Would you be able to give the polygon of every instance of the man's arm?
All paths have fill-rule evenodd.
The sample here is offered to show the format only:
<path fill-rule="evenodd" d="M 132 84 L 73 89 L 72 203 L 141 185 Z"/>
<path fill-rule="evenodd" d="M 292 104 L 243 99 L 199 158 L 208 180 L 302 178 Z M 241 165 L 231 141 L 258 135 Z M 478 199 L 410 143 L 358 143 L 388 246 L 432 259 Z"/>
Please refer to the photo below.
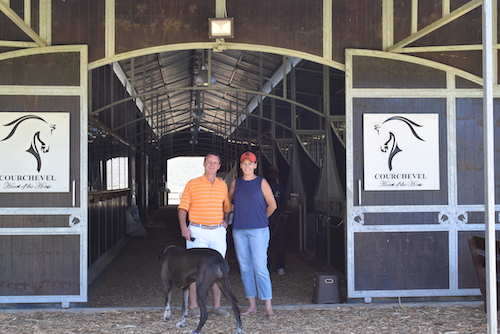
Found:
<path fill-rule="evenodd" d="M 182 238 L 183 236 L 186 240 L 190 240 L 191 236 L 191 232 L 187 225 L 187 211 L 183 209 L 178 209 L 178 218 L 180 226 L 181 232 Z"/>

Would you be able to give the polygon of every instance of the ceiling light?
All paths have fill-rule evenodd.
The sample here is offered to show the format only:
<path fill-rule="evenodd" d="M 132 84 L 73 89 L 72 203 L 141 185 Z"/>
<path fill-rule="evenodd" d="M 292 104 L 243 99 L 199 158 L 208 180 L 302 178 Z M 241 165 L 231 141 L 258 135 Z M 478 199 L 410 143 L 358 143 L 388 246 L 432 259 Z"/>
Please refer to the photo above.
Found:
<path fill-rule="evenodd" d="M 209 83 L 208 76 L 208 71 L 209 73 L 207 66 L 203 66 L 201 70 L 199 72 L 197 76 L 195 81 L 196 85 L 200 86 L 200 85 L 204 86 L 208 86 L 208 81 Z M 214 75 L 212 73 L 210 83 L 214 84 L 216 83 L 216 79 Z"/>
<path fill-rule="evenodd" d="M 209 18 L 209 38 L 213 39 L 224 38 L 234 38 L 234 18 Z"/>
<path fill-rule="evenodd" d="M 191 117 L 196 118 L 201 118 L 205 117 L 205 112 L 204 114 L 203 110 L 192 110 L 191 115 Z"/>

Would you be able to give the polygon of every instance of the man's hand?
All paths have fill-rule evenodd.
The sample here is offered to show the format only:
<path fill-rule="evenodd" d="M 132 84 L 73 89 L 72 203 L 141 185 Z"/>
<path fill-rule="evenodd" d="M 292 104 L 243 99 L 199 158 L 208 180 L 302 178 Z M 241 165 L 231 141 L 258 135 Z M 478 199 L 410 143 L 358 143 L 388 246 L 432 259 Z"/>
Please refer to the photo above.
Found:
<path fill-rule="evenodd" d="M 187 240 L 190 241 L 191 239 L 191 231 L 186 225 L 186 227 L 181 229 L 181 233 L 182 237 L 183 237 Z"/>

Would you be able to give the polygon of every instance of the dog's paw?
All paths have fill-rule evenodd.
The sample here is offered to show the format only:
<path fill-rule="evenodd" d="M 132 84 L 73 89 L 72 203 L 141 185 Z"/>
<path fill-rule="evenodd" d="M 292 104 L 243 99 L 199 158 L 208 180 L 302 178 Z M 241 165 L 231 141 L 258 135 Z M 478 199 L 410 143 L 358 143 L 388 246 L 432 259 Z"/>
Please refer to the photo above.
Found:
<path fill-rule="evenodd" d="M 164 313 L 163 317 L 163 321 L 167 321 L 170 320 L 171 316 L 171 312 L 170 310 L 166 310 Z"/>
<path fill-rule="evenodd" d="M 178 328 L 184 328 L 186 326 L 186 322 L 185 321 L 181 321 L 177 323 L 176 326 Z"/>

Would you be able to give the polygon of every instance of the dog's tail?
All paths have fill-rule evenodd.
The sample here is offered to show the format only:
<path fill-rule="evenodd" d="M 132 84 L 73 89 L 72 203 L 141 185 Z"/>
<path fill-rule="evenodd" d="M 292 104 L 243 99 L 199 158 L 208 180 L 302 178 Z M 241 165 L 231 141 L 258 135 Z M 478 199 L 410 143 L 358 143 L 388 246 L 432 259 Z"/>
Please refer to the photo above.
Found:
<path fill-rule="evenodd" d="M 174 245 L 170 245 L 166 247 L 165 247 L 159 252 L 157 256 L 159 261 L 161 261 L 161 259 L 165 254 L 169 248 L 177 247 Z"/>
<path fill-rule="evenodd" d="M 167 249 L 167 247 L 164 248 L 159 252 L 157 256 L 159 261 L 161 261 L 162 256 L 164 255 Z"/>
<path fill-rule="evenodd" d="M 234 295 L 232 291 L 231 284 L 229 278 L 229 266 L 228 266 L 226 261 L 224 260 L 225 265 L 221 267 L 221 271 L 222 270 L 224 274 L 224 278 L 223 282 L 219 281 L 217 282 L 224 285 L 225 285 L 226 289 L 222 289 L 220 286 L 219 289 L 220 287 L 222 292 L 227 291 L 229 296 L 226 296 L 226 298 L 230 298 L 236 303 L 238 303 L 238 301 L 236 297 Z"/>

